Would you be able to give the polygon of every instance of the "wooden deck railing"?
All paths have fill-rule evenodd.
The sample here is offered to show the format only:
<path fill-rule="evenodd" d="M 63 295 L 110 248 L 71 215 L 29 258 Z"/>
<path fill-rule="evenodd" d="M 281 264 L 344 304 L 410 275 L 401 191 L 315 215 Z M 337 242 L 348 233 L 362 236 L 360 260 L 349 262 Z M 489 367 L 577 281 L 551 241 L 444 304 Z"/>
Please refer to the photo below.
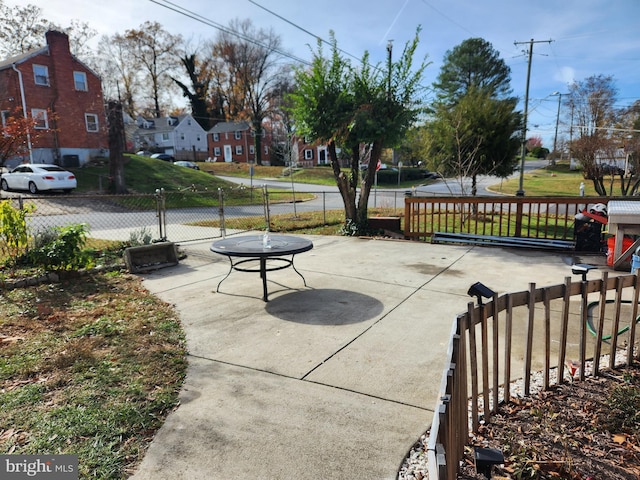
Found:
<path fill-rule="evenodd" d="M 477 235 L 489 235 L 505 237 L 517 237 L 543 239 L 573 240 L 573 227 L 576 214 L 591 205 L 598 203 L 606 203 L 611 199 L 602 197 L 488 197 L 410 197 L 405 199 L 404 234 L 407 239 L 418 240 L 427 240 L 436 232 L 461 233 Z"/>
<path fill-rule="evenodd" d="M 574 282 L 568 276 L 563 284 L 539 288 L 530 283 L 530 290 L 493 297 L 487 304 L 479 306 L 469 302 L 467 311 L 456 318 L 453 324 L 441 389 L 430 432 L 428 451 L 430 480 L 454 480 L 471 431 L 477 431 L 480 418 L 489 423 L 500 402 L 510 402 L 513 397 L 514 379 L 519 378 L 522 395 L 530 395 L 532 387 L 532 372 L 540 372 L 542 377 L 540 388 L 547 389 L 550 385 L 563 383 L 571 378 L 565 370 L 565 361 L 579 362 L 578 378 L 583 381 L 587 375 L 597 376 L 601 371 L 603 358 L 608 369 L 616 369 L 616 352 L 628 366 L 634 361 L 640 277 L 628 274 L 614 277 L 604 271 L 600 279 Z M 603 352 L 603 341 L 608 334 L 611 339 Z M 619 337 L 625 340 L 625 346 L 619 345 Z"/>

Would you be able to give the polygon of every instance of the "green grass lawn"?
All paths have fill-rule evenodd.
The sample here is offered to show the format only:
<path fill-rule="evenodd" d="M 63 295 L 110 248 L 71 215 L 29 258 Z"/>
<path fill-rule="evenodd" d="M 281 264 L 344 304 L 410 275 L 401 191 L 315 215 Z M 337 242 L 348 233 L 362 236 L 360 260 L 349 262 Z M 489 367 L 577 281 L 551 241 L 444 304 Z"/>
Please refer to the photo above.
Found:
<path fill-rule="evenodd" d="M 597 196 L 592 181 L 584 179 L 580 170 L 570 170 L 568 163 L 559 163 L 554 166 L 550 166 L 528 173 L 524 175 L 523 186 L 526 196 L 580 196 L 580 184 L 584 182 L 585 196 Z M 502 182 L 498 181 L 490 190 L 509 195 L 515 195 L 519 188 L 519 178 L 516 177 Z M 619 190 L 618 184 L 614 182 L 614 193 Z M 610 180 L 609 176 L 606 180 Z"/>
<path fill-rule="evenodd" d="M 178 394 L 186 373 L 185 339 L 176 312 L 144 289 L 138 276 L 115 273 L 69 277 L 61 284 L 48 284 L 5 291 L 0 296 L 0 451 L 5 454 L 74 454 L 79 456 L 79 479 L 125 479 L 131 475 L 169 412 L 177 405 Z"/>

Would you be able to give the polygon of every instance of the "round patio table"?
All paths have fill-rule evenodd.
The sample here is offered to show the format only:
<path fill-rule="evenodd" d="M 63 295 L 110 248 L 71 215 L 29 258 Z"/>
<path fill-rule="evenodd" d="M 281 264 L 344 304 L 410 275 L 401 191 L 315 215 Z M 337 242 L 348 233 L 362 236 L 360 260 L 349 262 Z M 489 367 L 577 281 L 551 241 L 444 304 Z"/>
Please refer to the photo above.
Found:
<path fill-rule="evenodd" d="M 247 235 L 230 237 L 214 242 L 210 248 L 212 252 L 229 257 L 230 269 L 226 276 L 219 282 L 216 291 L 217 293 L 223 281 L 227 279 L 233 270 L 244 272 L 259 272 L 263 285 L 263 301 L 268 302 L 267 279 L 267 272 L 279 270 L 291 267 L 303 280 L 305 287 L 307 286 L 304 276 L 295 268 L 294 261 L 295 255 L 313 249 L 313 243 L 309 240 L 295 236 L 270 234 L 270 248 L 263 246 L 263 235 Z"/>

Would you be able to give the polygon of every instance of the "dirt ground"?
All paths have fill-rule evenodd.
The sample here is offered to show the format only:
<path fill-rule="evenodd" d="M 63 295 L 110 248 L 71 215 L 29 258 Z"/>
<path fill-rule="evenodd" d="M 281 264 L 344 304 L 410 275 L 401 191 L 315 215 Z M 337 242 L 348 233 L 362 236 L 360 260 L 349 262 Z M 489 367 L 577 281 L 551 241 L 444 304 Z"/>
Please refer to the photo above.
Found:
<path fill-rule="evenodd" d="M 639 430 L 640 367 L 636 366 L 630 368 L 606 373 L 597 378 L 589 377 L 584 381 L 564 384 L 509 405 L 502 405 L 489 424 L 483 426 L 473 442 L 473 446 L 501 449 L 505 458 L 505 464 L 493 468 L 493 479 L 566 479 L 571 480 L 640 479 L 640 443 Z M 458 479 L 482 479 L 486 477 L 476 474 L 474 463 L 474 450 L 470 447 L 465 454 L 463 469 Z"/>

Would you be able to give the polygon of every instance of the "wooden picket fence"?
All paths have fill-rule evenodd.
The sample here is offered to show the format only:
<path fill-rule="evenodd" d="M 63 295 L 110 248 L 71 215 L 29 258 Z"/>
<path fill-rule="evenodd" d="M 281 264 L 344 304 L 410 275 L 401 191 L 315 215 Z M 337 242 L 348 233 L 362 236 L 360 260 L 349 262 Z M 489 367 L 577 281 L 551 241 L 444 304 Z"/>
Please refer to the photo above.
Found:
<path fill-rule="evenodd" d="M 611 276 L 606 270 L 599 279 L 574 281 L 568 276 L 563 284 L 538 288 L 532 282 L 528 291 L 496 295 L 484 305 L 469 303 L 467 311 L 456 318 L 452 328 L 440 393 L 429 435 L 428 454 L 430 480 L 454 480 L 471 432 L 477 432 L 480 419 L 489 423 L 501 402 L 510 402 L 518 393 L 527 397 L 534 389 L 544 389 L 573 379 L 573 372 L 569 373 L 566 364 L 579 365 L 575 379 L 583 380 L 589 375 L 598 376 L 603 368 L 615 369 L 634 362 L 640 277 L 634 274 Z M 532 386 L 534 373 L 541 376 L 540 383 Z M 604 340 L 609 344 L 603 351 Z"/>
<path fill-rule="evenodd" d="M 437 232 L 462 233 L 477 235 L 545 239 L 570 240 L 574 237 L 574 226 L 576 214 L 598 203 L 607 203 L 611 198 L 603 197 L 485 197 L 413 197 L 405 198 L 404 228 L 404 237 L 413 240 L 428 240 Z"/>

